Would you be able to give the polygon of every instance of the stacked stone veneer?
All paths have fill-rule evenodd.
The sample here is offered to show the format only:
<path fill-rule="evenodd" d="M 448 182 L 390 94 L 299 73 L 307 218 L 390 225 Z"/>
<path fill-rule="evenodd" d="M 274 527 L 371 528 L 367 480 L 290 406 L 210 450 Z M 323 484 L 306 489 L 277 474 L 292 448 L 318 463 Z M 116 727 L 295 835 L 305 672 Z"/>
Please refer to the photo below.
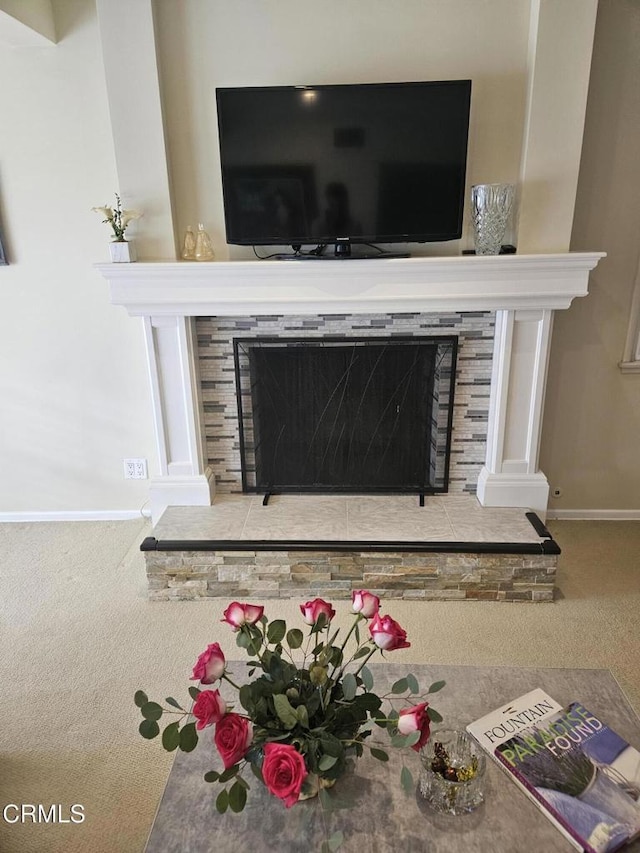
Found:
<path fill-rule="evenodd" d="M 555 555 L 533 554 L 427 553 L 410 552 L 248 551 L 145 551 L 150 598 L 156 600 L 194 599 L 209 597 L 226 597 L 230 600 L 260 600 L 268 598 L 298 598 L 302 601 L 316 597 L 339 599 L 351 598 L 351 590 L 365 588 L 384 598 L 513 601 L 541 602 L 553 600 L 557 559 Z"/>
<path fill-rule="evenodd" d="M 329 336 L 360 337 L 457 335 L 458 349 L 451 451 L 449 493 L 475 493 L 478 475 L 485 459 L 495 316 L 490 312 L 467 312 L 463 313 L 429 313 L 356 315 L 217 317 L 201 317 L 197 319 L 198 352 L 208 464 L 214 473 L 217 489 L 222 492 L 242 492 L 242 482 L 233 347 L 234 337 L 317 337 Z"/>

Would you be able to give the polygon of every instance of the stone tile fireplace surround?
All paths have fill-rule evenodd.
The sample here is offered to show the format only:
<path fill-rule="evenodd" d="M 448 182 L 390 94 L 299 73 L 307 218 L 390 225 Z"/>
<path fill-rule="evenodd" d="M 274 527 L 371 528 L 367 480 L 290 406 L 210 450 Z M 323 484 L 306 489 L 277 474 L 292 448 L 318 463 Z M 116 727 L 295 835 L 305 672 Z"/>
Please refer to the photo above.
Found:
<path fill-rule="evenodd" d="M 235 435 L 229 425 L 235 416 L 233 400 L 214 397 L 226 382 L 228 396 L 234 376 L 224 379 L 215 341 L 245 334 L 305 332 L 318 337 L 327 324 L 335 331 L 335 323 L 376 332 L 429 334 L 443 326 L 456 331 L 468 358 L 458 363 L 454 436 L 459 457 L 449 491 L 475 493 L 482 507 L 526 508 L 545 518 L 549 491 L 547 479 L 537 467 L 545 386 L 554 310 L 567 309 L 574 298 L 587 295 L 589 273 L 597 264 L 603 253 L 571 253 L 554 255 L 462 256 L 315 262 L 293 261 L 167 262 L 97 265 L 97 269 L 109 281 L 112 304 L 124 306 L 132 317 L 143 317 L 160 473 L 150 481 L 150 503 L 154 526 L 168 506 L 206 507 L 212 504 L 216 492 L 238 492 L 239 468 Z M 170 578 L 159 587 L 158 568 L 176 561 L 155 551 L 147 555 L 153 597 L 195 597 L 170 594 Z M 217 554 L 215 564 L 247 557 L 237 544 L 236 554 Z M 187 584 L 200 584 L 184 569 L 184 557 L 178 558 L 178 572 Z M 539 557 L 549 573 L 555 565 L 555 557 Z M 206 588 L 205 594 L 216 595 L 216 580 Z"/>

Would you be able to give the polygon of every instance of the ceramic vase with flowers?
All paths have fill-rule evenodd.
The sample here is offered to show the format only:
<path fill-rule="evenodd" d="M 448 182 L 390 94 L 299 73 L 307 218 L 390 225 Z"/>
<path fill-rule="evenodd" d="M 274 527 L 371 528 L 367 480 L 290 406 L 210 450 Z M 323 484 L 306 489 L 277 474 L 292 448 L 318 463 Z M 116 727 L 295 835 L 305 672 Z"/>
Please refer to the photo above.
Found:
<path fill-rule="evenodd" d="M 335 614 L 332 604 L 318 597 L 299 606 L 305 629 L 289 628 L 283 619 L 268 620 L 261 605 L 233 602 L 225 609 L 223 621 L 236 635 L 236 643 L 249 657 L 248 682 L 239 684 L 229 675 L 226 659 L 218 642 L 210 643 L 197 659 L 191 678 L 201 685 L 188 688 L 194 703 L 189 711 L 170 696 L 164 706 L 152 701 L 140 689 L 133 698 L 143 717 L 138 731 L 148 740 L 160 735 L 160 719 L 167 714 L 171 720 L 161 733 L 164 749 L 193 751 L 200 733 L 210 727 L 222 767 L 205 774 L 205 780 L 221 786 L 214 805 L 220 813 L 243 811 L 250 786 L 247 770 L 288 808 L 318 792 L 324 809 L 330 799 L 327 791 L 346 772 L 349 757 L 360 758 L 367 749 L 374 759 L 388 761 L 387 747 L 420 749 L 429 739 L 431 722 L 443 720 L 426 698 L 444 687 L 444 681 L 431 684 L 423 694 L 413 673 L 397 680 L 383 696 L 374 691 L 374 676 L 366 664 L 375 655 L 410 647 L 405 630 L 390 616 L 380 614 L 380 598 L 366 590 L 352 592 L 352 623 L 343 640 L 332 624 Z M 415 790 L 411 771 L 403 765 L 400 781 L 407 791 Z M 237 693 L 233 705 L 224 698 L 219 689 L 224 681 Z M 386 738 L 380 743 L 373 733 L 378 729 Z"/>
<path fill-rule="evenodd" d="M 104 217 L 103 222 L 109 224 L 113 232 L 114 238 L 109 245 L 111 261 L 115 263 L 135 261 L 137 256 L 134 243 L 125 238 L 125 233 L 129 224 L 142 216 L 139 211 L 128 209 L 123 210 L 120 196 L 115 193 L 116 203 L 115 207 L 105 206 L 93 207 L 92 211 L 100 213 Z"/>

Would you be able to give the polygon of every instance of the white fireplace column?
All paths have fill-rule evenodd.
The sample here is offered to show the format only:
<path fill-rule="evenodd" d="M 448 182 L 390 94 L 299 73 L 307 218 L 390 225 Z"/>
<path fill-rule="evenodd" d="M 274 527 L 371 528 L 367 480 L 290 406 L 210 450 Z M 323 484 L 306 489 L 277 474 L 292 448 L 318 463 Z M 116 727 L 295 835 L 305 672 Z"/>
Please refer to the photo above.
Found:
<path fill-rule="evenodd" d="M 204 263 L 168 262 L 96 265 L 109 283 L 112 304 L 124 306 L 132 317 L 142 317 L 145 329 L 160 473 L 150 485 L 151 518 L 155 524 L 167 505 L 210 505 L 214 490 L 212 472 L 206 467 L 194 327 L 196 316 L 297 315 L 496 311 L 496 321 L 486 457 L 478 482 L 477 497 L 484 506 L 526 507 L 546 514 L 549 487 L 546 477 L 537 468 L 553 313 L 570 307 L 572 299 L 587 296 L 589 272 L 598 264 L 603 252 L 540 255 L 418 257 L 399 259 L 306 263 L 267 261 L 237 261 Z"/>
<path fill-rule="evenodd" d="M 536 309 L 498 310 L 496 316 L 486 460 L 478 479 L 477 494 L 480 503 L 486 506 L 527 507 L 537 511 L 544 517 L 548 505 L 549 486 L 546 476 L 538 470 L 538 462 L 547 368 L 550 348 L 553 311 Z"/>
<path fill-rule="evenodd" d="M 197 364 L 197 352 L 194 318 L 179 316 L 145 316 L 144 321 L 145 337 L 160 476 L 151 479 L 149 493 L 152 520 L 155 524 L 166 507 L 172 505 L 211 505 L 215 487 L 213 472 L 205 465 L 202 412 Z"/>

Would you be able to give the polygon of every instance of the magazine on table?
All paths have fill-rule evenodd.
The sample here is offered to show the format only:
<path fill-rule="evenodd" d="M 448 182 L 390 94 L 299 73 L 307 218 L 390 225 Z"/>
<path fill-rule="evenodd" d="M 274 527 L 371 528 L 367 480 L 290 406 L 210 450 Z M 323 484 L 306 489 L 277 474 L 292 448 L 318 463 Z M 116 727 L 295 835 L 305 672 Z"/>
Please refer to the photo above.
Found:
<path fill-rule="evenodd" d="M 467 725 L 467 730 L 537 804 L 577 849 L 593 853 L 610 853 L 640 835 L 640 752 L 609 728 L 601 718 L 576 701 L 564 707 L 539 688 Z"/>

